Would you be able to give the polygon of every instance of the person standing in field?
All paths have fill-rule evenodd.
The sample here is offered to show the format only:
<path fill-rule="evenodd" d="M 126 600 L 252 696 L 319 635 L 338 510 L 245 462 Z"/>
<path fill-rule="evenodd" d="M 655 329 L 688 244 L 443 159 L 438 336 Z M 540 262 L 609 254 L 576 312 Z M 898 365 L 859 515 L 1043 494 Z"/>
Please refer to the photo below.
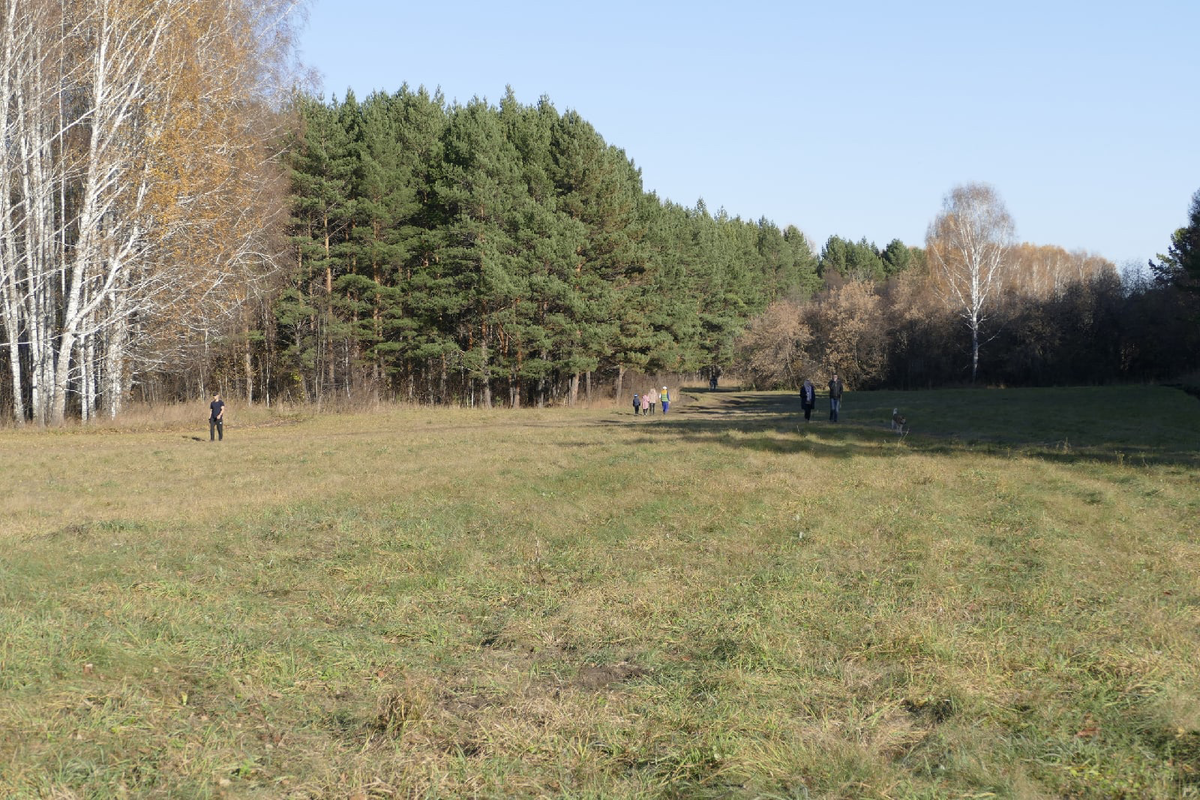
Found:
<path fill-rule="evenodd" d="M 639 415 L 641 407 L 641 403 L 640 399 L 639 394 L 635 392 L 632 399 L 634 412 L 635 417 Z"/>
<path fill-rule="evenodd" d="M 641 411 L 643 415 L 649 415 L 649 397 L 647 393 L 643 393 L 641 400 Z"/>
<path fill-rule="evenodd" d="M 830 412 L 830 421 L 835 422 L 839 422 L 840 404 L 843 392 L 843 383 L 835 372 L 829 384 Z"/>
<path fill-rule="evenodd" d="M 810 379 L 805 379 L 800 391 L 802 408 L 806 422 L 811 421 L 811 414 L 815 407 L 815 388 Z"/>
<path fill-rule="evenodd" d="M 663 386 L 660 396 L 662 407 L 662 411 L 665 416 L 668 412 L 670 400 L 667 386 Z"/>
<path fill-rule="evenodd" d="M 650 415 L 654 415 L 659 396 L 657 391 L 653 387 L 648 391 L 649 401 L 649 411 Z"/>
<path fill-rule="evenodd" d="M 212 402 L 210 404 L 210 441 L 214 441 L 214 433 L 218 441 L 223 441 L 223 417 L 225 405 L 221 399 L 219 393 L 214 393 Z"/>

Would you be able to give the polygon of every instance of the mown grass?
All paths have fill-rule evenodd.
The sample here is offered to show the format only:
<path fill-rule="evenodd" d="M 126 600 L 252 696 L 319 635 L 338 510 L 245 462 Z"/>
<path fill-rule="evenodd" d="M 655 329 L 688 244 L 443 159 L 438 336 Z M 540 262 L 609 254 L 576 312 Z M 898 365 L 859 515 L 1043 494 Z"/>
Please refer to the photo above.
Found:
<path fill-rule="evenodd" d="M 225 443 L 214 445 L 178 420 L 85 430 L 0 432 L 0 796 L 31 797 L 1200 797 L 1200 403 L 1177 390 L 1134 388 L 847 394 L 842 423 L 804 422 L 791 395 L 681 392 L 671 416 L 636 419 L 620 410 L 404 410 L 322 417 L 231 410 Z M 885 430 L 897 404 L 913 425 L 905 438 Z"/>

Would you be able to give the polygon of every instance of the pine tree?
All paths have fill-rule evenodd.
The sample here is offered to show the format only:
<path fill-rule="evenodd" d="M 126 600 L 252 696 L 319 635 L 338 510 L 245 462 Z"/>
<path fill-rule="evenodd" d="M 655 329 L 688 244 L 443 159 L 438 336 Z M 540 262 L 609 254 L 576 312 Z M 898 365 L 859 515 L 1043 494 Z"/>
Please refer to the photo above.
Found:
<path fill-rule="evenodd" d="M 1186 288 L 1192 291 L 1200 292 L 1200 190 L 1192 196 L 1189 208 L 1189 220 L 1186 226 L 1175 231 L 1167 254 L 1158 256 L 1158 262 L 1150 261 L 1150 268 L 1157 281 L 1165 285 L 1172 285 Z"/>
<path fill-rule="evenodd" d="M 568 276 L 575 301 L 572 318 L 574 336 L 566 363 L 570 384 L 569 395 L 573 403 L 578 393 L 581 374 L 585 377 L 590 394 L 591 376 L 604 360 L 610 359 L 621 328 L 614 312 L 631 294 L 638 262 L 637 243 L 643 233 L 636 214 L 641 196 L 640 175 L 621 151 L 606 144 L 600 134 L 575 112 L 570 111 L 555 120 L 550 143 L 551 172 L 562 213 L 581 227 L 581 234 L 574 251 L 572 275 Z"/>
<path fill-rule="evenodd" d="M 376 346 L 400 392 L 412 402 L 421 397 L 432 400 L 443 375 L 443 366 L 450 354 L 458 351 L 446 319 L 445 288 L 453 282 L 446 276 L 439 254 L 444 240 L 444 212 L 435 200 L 435 176 L 442 162 L 443 138 L 449 120 L 443 97 L 420 89 L 414 92 L 404 86 L 397 93 L 390 107 L 398 148 L 396 185 L 405 196 L 399 204 L 395 235 L 402 261 L 395 285 L 385 291 L 386 305 L 383 317 L 383 342 Z"/>
<path fill-rule="evenodd" d="M 353 212 L 350 184 L 354 163 L 350 140 L 342 122 L 342 105 L 333 100 L 327 105 L 317 99 L 301 96 L 294 103 L 299 122 L 298 134 L 287 158 L 293 189 L 292 236 L 296 257 L 296 270 L 277 308 L 286 372 L 299 376 L 308 373 L 312 378 L 311 386 L 301 381 L 305 395 L 320 398 L 334 386 L 334 337 L 333 292 L 334 278 L 342 272 L 340 250 L 350 234 Z"/>
<path fill-rule="evenodd" d="M 902 242 L 898 239 L 892 239 L 881 254 L 885 274 L 890 277 L 898 274 L 910 268 L 914 260 L 911 250 Z"/>
<path fill-rule="evenodd" d="M 877 248 L 864 237 L 857 243 L 834 235 L 829 238 L 820 256 L 820 273 L 824 278 L 832 273 L 842 280 L 866 280 L 877 281 L 883 279 L 886 273 L 885 265 Z"/>
<path fill-rule="evenodd" d="M 499 117 L 485 101 L 475 99 L 465 106 L 452 109 L 444 140 L 444 157 L 436 183 L 437 200 L 445 216 L 444 240 L 441 254 L 454 296 L 447 298 L 448 316 L 453 322 L 458 351 L 452 359 L 466 381 L 464 401 L 492 404 L 491 382 L 495 375 L 496 311 L 508 308 L 522 293 L 513 232 L 528 205 L 518 152 L 506 137 Z"/>

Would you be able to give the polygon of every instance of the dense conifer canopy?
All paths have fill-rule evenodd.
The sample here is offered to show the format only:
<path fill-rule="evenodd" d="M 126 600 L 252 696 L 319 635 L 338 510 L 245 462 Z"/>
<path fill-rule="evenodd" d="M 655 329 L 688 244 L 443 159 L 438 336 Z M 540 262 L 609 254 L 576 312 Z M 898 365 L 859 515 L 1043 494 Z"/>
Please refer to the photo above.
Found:
<path fill-rule="evenodd" d="M 663 201 L 643 189 L 638 168 L 573 110 L 562 114 L 545 97 L 534 106 L 521 105 L 509 91 L 497 106 L 478 99 L 460 105 L 405 87 L 394 93 L 323 101 L 297 98 L 298 132 L 289 149 L 296 266 L 277 311 L 286 370 L 301 377 L 305 396 L 352 390 L 368 379 L 410 399 L 443 402 L 538 404 L 564 398 L 572 402 L 596 374 L 617 379 L 627 369 L 688 373 L 723 370 L 732 362 L 734 340 L 751 318 L 780 296 L 808 295 L 819 286 L 816 260 L 804 236 L 764 220 L 755 222 Z"/>

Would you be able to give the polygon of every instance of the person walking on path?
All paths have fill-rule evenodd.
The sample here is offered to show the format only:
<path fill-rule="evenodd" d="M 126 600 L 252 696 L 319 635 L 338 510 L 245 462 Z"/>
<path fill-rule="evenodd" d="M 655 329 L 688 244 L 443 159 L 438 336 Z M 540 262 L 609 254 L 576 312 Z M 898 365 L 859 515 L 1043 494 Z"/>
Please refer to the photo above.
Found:
<path fill-rule="evenodd" d="M 641 411 L 643 415 L 649 415 L 649 397 L 648 393 L 643 393 L 641 400 Z"/>
<path fill-rule="evenodd" d="M 843 383 L 835 372 L 829 384 L 830 412 L 830 421 L 835 422 L 839 422 L 840 404 L 843 392 Z"/>
<path fill-rule="evenodd" d="M 637 416 L 640 414 L 641 404 L 639 394 L 634 392 L 632 401 L 633 403 L 634 415 Z"/>
<path fill-rule="evenodd" d="M 662 412 L 665 416 L 668 412 L 670 400 L 669 394 L 667 386 L 663 386 L 660 396 L 662 407 Z"/>
<path fill-rule="evenodd" d="M 800 392 L 801 398 L 801 404 L 806 422 L 811 421 L 811 414 L 815 407 L 815 389 L 812 383 L 809 379 L 805 379 Z"/>
<path fill-rule="evenodd" d="M 652 387 L 648 392 L 649 400 L 649 411 L 650 415 L 654 415 L 659 396 L 656 390 Z"/>
<path fill-rule="evenodd" d="M 213 400 L 210 404 L 210 441 L 214 441 L 214 433 L 218 441 L 223 441 L 223 417 L 225 405 L 221 399 L 219 393 L 214 393 Z"/>

